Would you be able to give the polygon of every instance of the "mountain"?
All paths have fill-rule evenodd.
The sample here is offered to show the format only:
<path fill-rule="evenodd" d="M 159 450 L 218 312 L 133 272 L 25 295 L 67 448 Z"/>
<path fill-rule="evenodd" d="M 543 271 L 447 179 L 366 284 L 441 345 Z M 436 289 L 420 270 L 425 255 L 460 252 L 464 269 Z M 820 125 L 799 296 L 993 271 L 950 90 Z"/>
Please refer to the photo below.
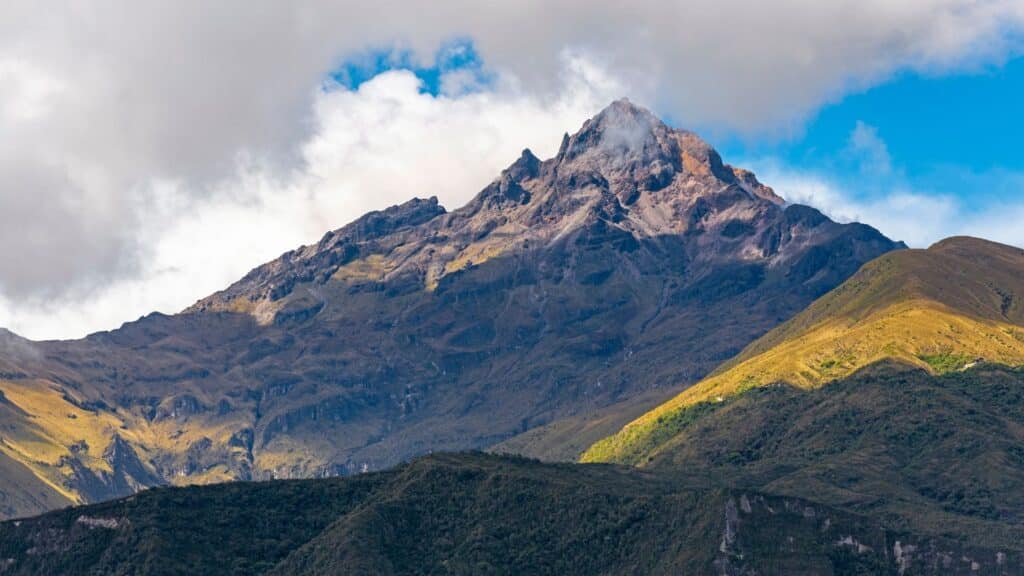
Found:
<path fill-rule="evenodd" d="M 153 314 L 117 329 L 74 341 L 30 342 L 11 336 L 0 354 L 0 465 L 17 471 L 0 479 L 0 513 L 9 518 L 49 508 L 60 502 L 96 502 L 155 485 L 334 475 L 382 468 L 433 451 L 484 448 L 545 424 L 651 394 L 671 396 L 853 274 L 865 262 L 901 246 L 862 224 L 837 224 L 810 207 L 787 204 L 748 172 L 725 164 L 715 150 L 691 132 L 669 128 L 644 109 L 619 100 L 564 138 L 556 157 L 542 161 L 527 151 L 465 206 L 449 213 L 434 198 L 418 199 L 371 214 L 258 268 L 235 284 L 176 315 Z"/>
<path fill-rule="evenodd" d="M 0 523 L 0 571 L 5 574 L 288 574 L 414 575 L 419 574 L 830 574 L 953 575 L 1020 574 L 1024 569 L 1022 554 L 886 529 L 868 518 L 797 499 L 736 490 L 687 485 L 675 477 L 615 467 L 539 463 L 523 459 L 469 454 L 429 456 L 388 471 L 329 479 L 225 484 L 201 487 L 153 489 L 122 500 L 54 512 L 33 519 Z"/>
<path fill-rule="evenodd" d="M 744 351 L 714 371 L 709 377 L 627 425 L 619 435 L 601 442 L 589 451 L 587 459 L 641 462 L 669 435 L 661 424 L 680 411 L 702 403 L 715 402 L 750 389 L 781 382 L 801 388 L 816 388 L 883 359 L 895 359 L 939 375 L 984 362 L 1024 365 L 1024 250 L 973 238 L 949 238 L 925 250 L 906 250 L 890 253 L 864 266 L 853 277 L 793 318 L 748 346 Z"/>
<path fill-rule="evenodd" d="M 892 358 L 934 373 L 944 373 L 985 361 L 1017 366 L 1024 363 L 1024 253 L 1020 249 L 975 238 L 953 236 L 925 250 L 903 250 L 890 253 L 864 266 L 855 276 L 793 318 L 752 343 L 738 355 L 720 365 L 704 381 L 661 405 L 649 397 L 637 396 L 601 410 L 564 419 L 531 430 L 499 445 L 503 450 L 554 460 L 570 460 L 581 455 L 589 446 L 630 424 L 627 431 L 595 447 L 586 458 L 640 463 L 654 447 L 648 438 L 668 436 L 656 421 L 684 407 L 725 397 L 750 388 L 782 381 L 803 388 L 813 388 L 844 377 L 872 363 Z"/>
<path fill-rule="evenodd" d="M 582 456 L 584 461 L 612 461 L 718 479 L 728 485 L 810 500 L 878 518 L 888 526 L 975 543 L 1021 548 L 1024 537 L 1024 451 L 1024 305 L 1024 250 L 971 238 L 950 238 L 924 250 L 905 250 L 882 256 L 788 322 L 770 332 L 704 380 L 625 426 L 620 432 L 595 444 Z"/>

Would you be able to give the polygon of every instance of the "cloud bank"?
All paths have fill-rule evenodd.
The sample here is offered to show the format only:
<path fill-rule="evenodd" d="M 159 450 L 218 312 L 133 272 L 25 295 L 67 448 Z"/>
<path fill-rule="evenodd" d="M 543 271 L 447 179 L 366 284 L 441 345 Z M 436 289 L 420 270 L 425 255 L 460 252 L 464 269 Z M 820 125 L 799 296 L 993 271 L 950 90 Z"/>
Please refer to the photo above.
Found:
<path fill-rule="evenodd" d="M 838 0 L 834 2 L 726 0 L 718 3 L 607 0 L 501 3 L 443 0 L 428 4 L 385 0 L 369 4 L 346 1 L 250 2 L 241 0 L 164 2 L 104 0 L 92 3 L 8 3 L 0 8 L 0 249 L 0 325 L 32 337 L 75 337 L 156 310 L 173 312 L 296 244 L 311 241 L 366 211 L 417 196 L 439 195 L 450 208 L 463 202 L 528 145 L 541 154 L 553 152 L 562 131 L 572 129 L 614 97 L 626 95 L 686 126 L 751 134 L 789 134 L 822 105 L 907 70 L 936 74 L 996 64 L 1021 51 L 1024 5 L 1015 0 Z M 387 73 L 353 91 L 323 83 L 346 59 L 375 50 L 401 50 L 428 66 L 439 47 L 457 37 L 472 40 L 490 75 L 487 84 L 455 69 L 443 77 L 441 97 L 422 94 L 409 73 Z"/>

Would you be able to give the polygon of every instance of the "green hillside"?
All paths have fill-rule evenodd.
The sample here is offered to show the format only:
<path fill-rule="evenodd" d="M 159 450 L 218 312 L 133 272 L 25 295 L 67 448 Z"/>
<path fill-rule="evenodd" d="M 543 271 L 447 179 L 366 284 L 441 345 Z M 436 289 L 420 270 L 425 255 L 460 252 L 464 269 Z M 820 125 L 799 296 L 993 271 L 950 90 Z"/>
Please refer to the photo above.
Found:
<path fill-rule="evenodd" d="M 592 446 L 581 458 L 587 462 L 608 461 L 674 472 L 703 481 L 803 498 L 872 516 L 889 526 L 971 542 L 1020 548 L 1024 535 L 1024 385 L 1024 305 L 1024 251 L 975 239 L 954 237 L 925 250 L 900 251 L 880 257 L 790 321 L 760 339 L 707 378 Z"/>
<path fill-rule="evenodd" d="M 719 403 L 702 403 L 662 420 L 663 429 L 672 431 L 642 457 L 644 468 L 673 471 L 693 480 L 804 498 L 873 516 L 889 526 L 976 543 L 1021 548 L 1024 536 L 1024 421 L 1024 371 L 991 365 L 935 377 L 920 369 L 888 362 L 868 367 L 852 377 L 809 392 L 783 384 L 752 389 Z"/>
<path fill-rule="evenodd" d="M 868 518 L 796 499 L 693 484 L 675 476 L 602 465 L 543 464 L 524 459 L 473 454 L 431 456 L 387 472 L 337 479 L 226 484 L 200 487 L 151 489 L 128 499 L 53 512 L 33 519 L 0 524 L 0 552 L 3 574 L 288 574 L 353 574 L 357 575 L 470 574 L 988 574 L 1021 573 L 1021 554 L 1009 549 L 978 548 L 958 542 L 887 530 Z"/>

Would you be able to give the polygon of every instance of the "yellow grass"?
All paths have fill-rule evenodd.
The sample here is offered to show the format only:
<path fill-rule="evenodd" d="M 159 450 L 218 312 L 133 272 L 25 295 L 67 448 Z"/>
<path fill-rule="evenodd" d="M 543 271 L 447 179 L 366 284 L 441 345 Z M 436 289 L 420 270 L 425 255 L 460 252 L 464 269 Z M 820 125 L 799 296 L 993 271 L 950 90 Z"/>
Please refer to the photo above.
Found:
<path fill-rule="evenodd" d="M 384 255 L 378 254 L 374 254 L 362 259 L 356 260 L 338 268 L 332 276 L 332 280 L 353 282 L 364 281 L 382 281 L 388 273 L 395 269 L 396 265 L 393 261 L 386 259 Z"/>
<path fill-rule="evenodd" d="M 841 318 L 827 322 L 796 338 L 783 343 L 706 379 L 632 422 L 616 435 L 596 444 L 583 455 L 584 461 L 614 460 L 621 447 L 653 431 L 659 418 L 702 402 L 718 401 L 752 387 L 784 382 L 807 389 L 815 388 L 849 375 L 857 369 L 886 358 L 899 359 L 933 372 L 938 371 L 921 357 L 948 354 L 1010 365 L 1024 365 L 1024 341 L 1018 337 L 1019 326 L 957 315 L 938 303 L 912 300 L 877 312 L 865 319 L 849 324 L 849 319 Z"/>

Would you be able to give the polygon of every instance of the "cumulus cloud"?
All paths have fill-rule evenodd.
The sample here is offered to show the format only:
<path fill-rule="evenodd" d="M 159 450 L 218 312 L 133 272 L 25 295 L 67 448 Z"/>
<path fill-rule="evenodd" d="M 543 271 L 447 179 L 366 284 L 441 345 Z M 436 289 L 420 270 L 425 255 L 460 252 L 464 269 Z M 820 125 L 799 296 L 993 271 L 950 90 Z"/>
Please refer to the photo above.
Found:
<path fill-rule="evenodd" d="M 454 206 L 487 181 L 526 144 L 542 150 L 614 96 L 627 95 L 688 126 L 757 133 L 793 130 L 820 105 L 904 70 L 937 73 L 998 63 L 1019 51 L 1024 8 L 1017 0 L 839 0 L 834 2 L 725 0 L 716 4 L 652 0 L 480 3 L 474 0 L 440 0 L 429 5 L 404 1 L 301 0 L 293 3 L 105 0 L 91 3 L 4 3 L 0 11 L 0 216 L 0 324 L 33 336 L 76 336 L 152 309 L 173 311 L 229 281 L 257 263 L 372 209 L 415 195 L 437 194 Z M 440 99 L 419 94 L 408 75 L 386 75 L 355 92 L 318 90 L 330 72 L 352 54 L 398 49 L 427 65 L 440 46 L 454 38 L 471 38 L 494 81 L 455 71 L 442 78 Z"/>

